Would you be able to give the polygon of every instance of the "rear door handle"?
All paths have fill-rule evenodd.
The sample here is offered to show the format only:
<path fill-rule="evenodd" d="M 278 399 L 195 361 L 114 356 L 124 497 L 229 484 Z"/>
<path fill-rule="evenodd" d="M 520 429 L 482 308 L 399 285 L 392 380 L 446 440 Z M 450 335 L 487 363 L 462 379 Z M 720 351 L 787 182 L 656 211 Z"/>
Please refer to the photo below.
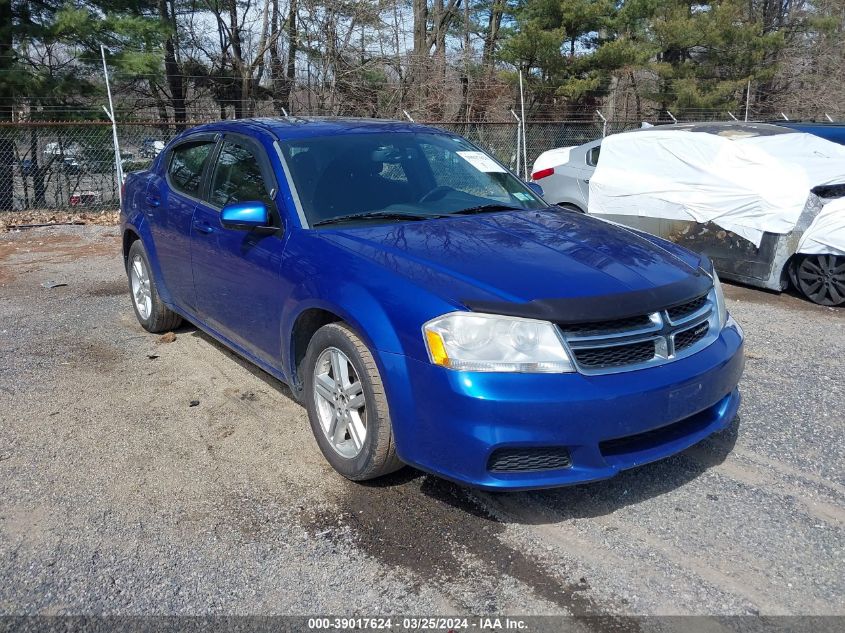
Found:
<path fill-rule="evenodd" d="M 193 225 L 194 229 L 199 233 L 204 234 L 210 234 L 214 232 L 214 228 L 205 222 L 194 222 Z"/>
<path fill-rule="evenodd" d="M 156 196 L 147 195 L 145 199 L 148 206 L 153 207 L 159 207 L 161 203 L 160 198 Z"/>

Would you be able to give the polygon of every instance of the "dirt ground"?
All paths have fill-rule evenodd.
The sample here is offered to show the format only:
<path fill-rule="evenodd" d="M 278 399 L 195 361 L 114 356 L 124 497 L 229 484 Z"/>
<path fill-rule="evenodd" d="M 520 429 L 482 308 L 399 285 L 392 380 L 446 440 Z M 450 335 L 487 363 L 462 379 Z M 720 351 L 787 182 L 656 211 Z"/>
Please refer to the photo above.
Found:
<path fill-rule="evenodd" d="M 818 307 L 792 295 L 726 285 L 730 310 L 746 330 L 748 359 L 739 420 L 726 431 L 673 458 L 624 473 L 607 482 L 542 492 L 488 495 L 409 469 L 367 486 L 348 482 L 332 472 L 318 451 L 303 409 L 291 399 L 288 389 L 189 325 L 177 330 L 174 342 L 160 343 L 136 324 L 127 291 L 116 227 L 73 226 L 0 233 L 0 614 L 467 614 L 844 614 L 845 476 L 845 310 Z"/>

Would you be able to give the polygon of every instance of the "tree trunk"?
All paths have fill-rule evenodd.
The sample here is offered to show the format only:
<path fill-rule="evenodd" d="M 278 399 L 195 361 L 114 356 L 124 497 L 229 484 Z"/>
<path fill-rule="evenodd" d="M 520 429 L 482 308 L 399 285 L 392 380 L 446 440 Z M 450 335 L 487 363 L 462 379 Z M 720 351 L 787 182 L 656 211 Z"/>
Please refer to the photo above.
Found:
<path fill-rule="evenodd" d="M 297 24 L 298 4 L 298 0 L 290 0 L 286 33 L 288 45 L 285 75 L 285 79 L 280 97 L 280 103 L 290 114 L 291 110 L 290 96 L 295 83 L 296 61 L 296 57 L 298 50 L 298 29 Z"/>
<path fill-rule="evenodd" d="M 233 67 L 238 80 L 232 84 L 235 90 L 234 107 L 236 119 L 243 118 L 248 110 L 249 84 L 245 75 L 247 69 L 242 52 L 240 26 L 238 22 L 237 5 L 237 0 L 228 0 L 227 6 L 229 14 L 230 43 L 232 49 Z"/>
<path fill-rule="evenodd" d="M 428 54 L 427 41 L 428 43 L 428 5 L 427 0 L 413 0 L 413 53 L 416 61 L 420 60 Z"/>
<path fill-rule="evenodd" d="M 471 45 L 470 30 L 470 0 L 464 1 L 463 46 L 464 68 L 460 78 L 461 88 L 461 96 L 457 114 L 457 120 L 465 121 L 469 121 L 469 76 L 472 53 L 470 49 Z"/>
<path fill-rule="evenodd" d="M 176 123 L 184 123 L 186 119 L 186 95 L 185 82 L 176 55 L 176 48 L 175 39 L 177 35 L 177 27 L 175 19 L 175 11 L 174 0 L 158 0 L 158 5 L 161 21 L 168 31 L 168 35 L 165 41 L 164 63 L 166 79 L 170 93 L 170 99 L 173 110 L 173 118 Z"/>
<path fill-rule="evenodd" d="M 413 12 L 413 47 L 409 70 L 407 76 L 412 95 L 419 97 L 422 93 L 421 88 L 425 78 L 429 50 L 428 45 L 428 0 L 412 0 Z"/>
<path fill-rule="evenodd" d="M 491 72 L 495 61 L 495 52 L 500 30 L 501 23 L 503 15 L 504 3 L 500 0 L 494 0 L 490 10 L 487 28 L 484 37 L 484 44 L 482 52 L 482 66 L 488 73 Z"/>
<path fill-rule="evenodd" d="M 273 106 L 277 115 L 282 116 L 284 113 L 282 109 L 283 105 L 280 100 L 281 94 L 281 89 L 283 81 L 283 66 L 280 53 L 279 26 L 280 17 L 279 4 L 279 0 L 272 0 L 272 11 L 270 27 L 270 33 L 273 43 L 269 50 L 270 62 L 270 72 L 272 91 Z"/>
<path fill-rule="evenodd" d="M 45 174 L 46 170 L 39 159 L 38 144 L 38 128 L 33 125 L 30 129 L 30 147 L 31 165 L 30 169 L 33 177 L 33 204 L 35 208 L 46 207 L 46 197 Z"/>

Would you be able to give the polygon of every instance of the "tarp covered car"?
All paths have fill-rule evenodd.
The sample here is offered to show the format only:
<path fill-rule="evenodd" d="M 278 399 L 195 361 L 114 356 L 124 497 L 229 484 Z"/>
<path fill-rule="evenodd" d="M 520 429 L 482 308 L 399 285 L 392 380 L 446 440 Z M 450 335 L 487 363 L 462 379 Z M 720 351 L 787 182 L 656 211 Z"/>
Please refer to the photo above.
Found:
<path fill-rule="evenodd" d="M 845 304 L 845 147 L 812 135 L 769 124 L 712 123 L 664 126 L 610 136 L 603 140 L 596 166 L 589 179 L 588 213 L 655 234 L 709 255 L 723 277 L 775 290 L 785 290 L 790 279 L 810 300 L 823 305 Z"/>

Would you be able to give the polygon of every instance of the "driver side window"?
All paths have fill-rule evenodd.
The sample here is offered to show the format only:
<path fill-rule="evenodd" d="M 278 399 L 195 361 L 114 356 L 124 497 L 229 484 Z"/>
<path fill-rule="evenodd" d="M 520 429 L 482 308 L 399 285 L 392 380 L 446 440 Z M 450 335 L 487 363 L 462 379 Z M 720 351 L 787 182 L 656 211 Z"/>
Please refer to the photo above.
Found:
<path fill-rule="evenodd" d="M 233 142 L 225 141 L 214 169 L 210 194 L 210 201 L 214 206 L 222 207 L 236 202 L 257 201 L 263 202 L 271 210 L 274 204 L 256 158 L 250 150 Z"/>

